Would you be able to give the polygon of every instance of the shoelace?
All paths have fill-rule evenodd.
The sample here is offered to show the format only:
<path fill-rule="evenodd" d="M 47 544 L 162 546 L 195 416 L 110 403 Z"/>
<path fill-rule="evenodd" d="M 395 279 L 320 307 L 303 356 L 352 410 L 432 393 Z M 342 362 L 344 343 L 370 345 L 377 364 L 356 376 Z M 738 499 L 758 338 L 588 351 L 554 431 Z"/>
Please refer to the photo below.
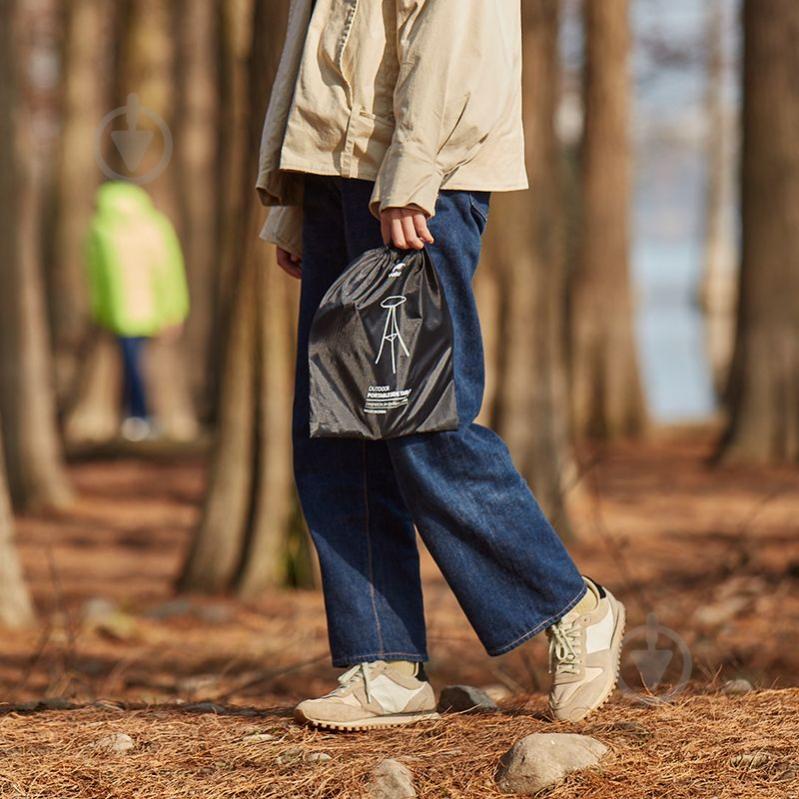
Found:
<path fill-rule="evenodd" d="M 550 642 L 549 651 L 550 673 L 559 672 L 569 674 L 576 674 L 579 670 L 579 661 L 581 652 L 580 631 L 577 626 L 561 622 L 549 628 Z"/>
<path fill-rule="evenodd" d="M 372 664 L 368 663 L 361 663 L 353 666 L 338 677 L 339 687 L 331 693 L 338 694 L 344 689 L 352 688 L 359 680 L 363 682 L 367 702 L 371 703 L 370 682 L 370 669 Z"/>

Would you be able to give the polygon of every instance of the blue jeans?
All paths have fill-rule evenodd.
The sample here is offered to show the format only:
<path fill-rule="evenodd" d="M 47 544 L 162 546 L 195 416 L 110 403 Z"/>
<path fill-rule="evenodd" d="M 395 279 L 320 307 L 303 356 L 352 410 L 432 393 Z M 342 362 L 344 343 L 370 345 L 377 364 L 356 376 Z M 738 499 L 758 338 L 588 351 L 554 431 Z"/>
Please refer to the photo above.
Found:
<path fill-rule="evenodd" d="M 581 599 L 586 588 L 579 572 L 512 462 L 507 446 L 494 432 L 474 423 L 484 391 L 483 350 L 472 281 L 478 262 L 490 197 L 487 192 L 441 191 L 429 226 L 436 244 L 427 245 L 447 298 L 453 322 L 456 395 L 460 424 L 458 430 L 414 435 L 382 441 L 309 437 L 308 337 L 312 318 L 326 290 L 350 261 L 367 249 L 383 246 L 379 224 L 366 207 L 373 187 L 370 181 L 308 174 L 304 204 L 302 281 L 293 419 L 294 473 L 301 503 L 320 560 L 333 666 L 380 659 L 427 660 L 427 649 L 415 525 L 490 656 L 505 653 L 557 621 Z"/>
<path fill-rule="evenodd" d="M 122 357 L 123 367 L 123 411 L 126 416 L 143 419 L 148 418 L 148 408 L 145 385 L 141 369 L 142 352 L 147 340 L 143 337 L 118 337 Z"/>

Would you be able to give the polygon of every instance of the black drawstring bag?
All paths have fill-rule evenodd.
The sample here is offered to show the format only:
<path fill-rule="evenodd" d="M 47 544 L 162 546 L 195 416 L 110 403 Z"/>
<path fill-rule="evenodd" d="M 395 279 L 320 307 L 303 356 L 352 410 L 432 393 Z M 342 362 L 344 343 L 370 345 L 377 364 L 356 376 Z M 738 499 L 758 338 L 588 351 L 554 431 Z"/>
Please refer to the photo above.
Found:
<path fill-rule="evenodd" d="M 391 438 L 415 433 L 456 429 L 458 422 L 453 371 L 452 324 L 444 294 L 427 251 L 399 251 L 387 246 L 367 251 L 346 268 L 325 294 L 311 324 L 309 354 L 310 380 L 310 433 L 312 437 Z"/>

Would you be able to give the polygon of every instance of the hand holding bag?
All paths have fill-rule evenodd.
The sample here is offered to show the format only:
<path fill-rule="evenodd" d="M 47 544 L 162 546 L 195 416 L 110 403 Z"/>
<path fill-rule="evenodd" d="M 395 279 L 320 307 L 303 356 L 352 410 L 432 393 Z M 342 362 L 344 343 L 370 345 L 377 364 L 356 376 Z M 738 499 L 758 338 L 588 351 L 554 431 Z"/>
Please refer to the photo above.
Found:
<path fill-rule="evenodd" d="M 310 333 L 309 359 L 310 375 L 310 432 L 312 437 L 347 437 L 367 439 L 386 439 L 410 434 L 455 429 L 458 425 L 453 368 L 452 324 L 444 293 L 427 250 L 397 250 L 387 246 L 367 251 L 347 267 L 326 293 L 315 314 Z"/>

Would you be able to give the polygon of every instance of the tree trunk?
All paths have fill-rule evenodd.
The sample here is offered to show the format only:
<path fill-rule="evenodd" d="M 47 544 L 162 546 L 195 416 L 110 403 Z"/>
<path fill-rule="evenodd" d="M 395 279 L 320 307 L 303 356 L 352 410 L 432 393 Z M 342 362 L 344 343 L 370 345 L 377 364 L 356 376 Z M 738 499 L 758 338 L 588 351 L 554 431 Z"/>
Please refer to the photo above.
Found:
<path fill-rule="evenodd" d="M 213 328 L 217 333 L 210 345 L 209 357 L 211 417 L 216 417 L 222 389 L 217 376 L 223 374 L 224 354 L 226 350 L 225 332 L 230 329 L 229 315 L 231 311 L 234 293 L 231 289 L 236 273 L 241 221 L 253 198 L 246 193 L 246 183 L 253 179 L 245 173 L 247 165 L 242 154 L 248 145 L 252 110 L 249 106 L 249 55 L 253 43 L 252 26 L 254 0 L 217 0 L 219 4 L 217 11 L 220 28 L 220 55 L 221 89 L 218 170 L 217 178 L 220 198 L 217 208 L 216 270 L 212 295 Z"/>
<path fill-rule="evenodd" d="M 177 98 L 175 88 L 177 50 L 176 33 L 183 22 L 171 0 L 127 0 L 122 18 L 123 38 L 119 72 L 119 102 L 127 105 L 132 94 L 137 96 L 143 112 L 142 126 L 147 126 L 150 113 L 159 116 L 175 136 Z M 162 336 L 151 340 L 147 357 L 147 374 L 153 408 L 165 435 L 180 440 L 189 440 L 197 435 L 198 426 L 188 378 L 188 359 L 182 339 Z M 180 215 L 181 205 L 179 200 L 177 158 L 175 152 L 163 172 L 145 186 L 150 193 L 157 207 L 173 221 L 185 247 L 185 231 Z M 164 154 L 160 131 L 151 126 L 155 136 L 142 161 L 134 171 L 133 177 L 145 175 L 157 166 Z M 211 188 L 196 182 L 193 191 L 198 194 L 210 192 Z"/>
<path fill-rule="evenodd" d="M 258 240 L 257 235 L 263 216 L 249 178 L 255 172 L 260 128 L 282 43 L 288 5 L 255 0 L 253 15 L 254 46 L 250 55 L 248 100 L 251 112 L 248 142 L 238 153 L 244 165 L 236 172 L 243 177 L 239 188 L 246 211 L 226 238 L 238 268 L 232 284 L 237 286 L 230 321 L 220 405 L 216 447 L 203 516 L 181 578 L 182 588 L 207 591 L 232 588 L 250 597 L 268 587 L 285 581 L 288 574 L 287 545 L 292 509 L 291 445 L 290 436 L 292 355 L 289 306 L 291 292 L 284 275 L 277 269 L 273 249 Z"/>
<path fill-rule="evenodd" d="M 744 0 L 744 40 L 742 194 L 743 245 L 736 341 L 729 393 L 731 421 L 722 447 L 726 458 L 799 462 L 799 137 L 799 47 L 799 6 L 792 0 Z"/>
<path fill-rule="evenodd" d="M 495 194 L 492 198 L 493 221 L 487 239 L 487 251 L 498 269 L 501 299 L 501 347 L 498 352 L 499 373 L 493 425 L 508 443 L 518 469 L 534 489 L 540 503 L 564 537 L 571 534 L 563 495 L 575 472 L 569 443 L 565 381 L 565 262 L 562 233 L 563 211 L 559 175 L 560 154 L 554 126 L 559 81 L 558 42 L 559 3 L 548 0 L 528 0 L 523 6 L 524 54 L 524 121 L 526 140 L 526 160 L 531 189 L 525 193 Z"/>
<path fill-rule="evenodd" d="M 187 321 L 183 347 L 188 357 L 188 377 L 195 407 L 200 408 L 202 417 L 207 417 L 209 408 L 210 366 L 209 350 L 213 325 L 213 298 L 216 290 L 217 236 L 217 192 L 211 189 L 217 185 L 217 159 L 219 148 L 219 70 L 217 24 L 217 6 L 215 0 L 179 0 L 178 27 L 180 57 L 178 65 L 179 106 L 176 122 L 176 153 L 183 236 L 192 311 Z"/>
<path fill-rule="evenodd" d="M 109 110 L 110 83 L 108 79 L 111 63 L 109 42 L 111 37 L 112 0 L 69 0 L 65 6 L 65 28 L 61 135 L 57 166 L 53 255 L 47 274 L 50 319 L 52 323 L 56 386 L 60 409 L 74 399 L 72 393 L 79 380 L 89 332 L 88 291 L 85 264 L 85 238 L 93 210 L 95 193 L 100 181 L 95 152 L 95 133 L 98 123 Z"/>
<path fill-rule="evenodd" d="M 630 159 L 629 132 L 629 106 L 630 84 L 628 69 L 629 39 L 628 0 L 585 0 L 586 54 L 584 84 L 585 124 L 582 157 L 582 235 L 571 290 L 570 322 L 571 336 L 571 388 L 575 434 L 609 439 L 642 432 L 646 420 L 645 405 L 638 374 L 629 257 Z"/>
<path fill-rule="evenodd" d="M 706 149 L 706 184 L 704 270 L 700 292 L 700 302 L 704 312 L 708 350 L 716 392 L 722 394 L 727 381 L 734 339 L 736 278 L 734 264 L 735 257 L 731 213 L 733 205 L 733 162 L 730 123 L 724 97 L 724 81 L 726 69 L 726 56 L 724 42 L 724 0 L 713 0 L 708 11 L 707 26 L 707 86 L 705 94 L 705 107 L 707 124 Z"/>
<path fill-rule="evenodd" d="M 20 628 L 31 624 L 34 619 L 33 606 L 23 576 L 14 541 L 13 519 L 7 489 L 5 467 L 2 455 L 2 446 L 0 443 L 0 627 Z"/>
<path fill-rule="evenodd" d="M 55 127 L 54 115 L 57 68 L 55 39 L 56 17 L 53 0 L 27 0 L 23 2 L 7 2 L 0 20 L 0 220 L 0 374 L 0 414 L 2 418 L 9 483 L 13 499 L 22 507 L 64 507 L 72 497 L 62 461 L 56 418 L 43 279 L 43 241 L 42 218 L 47 177 L 46 168 L 52 157 Z"/>

